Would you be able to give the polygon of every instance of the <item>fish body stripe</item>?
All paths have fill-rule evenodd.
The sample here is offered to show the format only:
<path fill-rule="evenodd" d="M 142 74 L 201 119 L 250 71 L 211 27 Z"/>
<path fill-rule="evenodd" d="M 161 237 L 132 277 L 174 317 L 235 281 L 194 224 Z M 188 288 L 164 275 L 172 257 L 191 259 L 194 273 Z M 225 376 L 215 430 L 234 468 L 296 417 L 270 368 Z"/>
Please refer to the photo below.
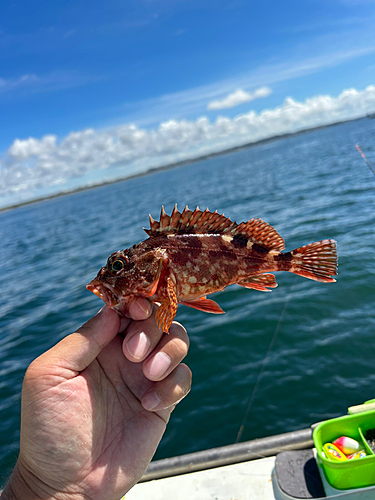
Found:
<path fill-rule="evenodd" d="M 274 256 L 273 258 L 277 266 L 277 270 L 282 271 L 288 271 L 290 270 L 292 266 L 293 256 L 291 252 L 286 252 L 288 253 L 278 253 L 280 254 Z"/>

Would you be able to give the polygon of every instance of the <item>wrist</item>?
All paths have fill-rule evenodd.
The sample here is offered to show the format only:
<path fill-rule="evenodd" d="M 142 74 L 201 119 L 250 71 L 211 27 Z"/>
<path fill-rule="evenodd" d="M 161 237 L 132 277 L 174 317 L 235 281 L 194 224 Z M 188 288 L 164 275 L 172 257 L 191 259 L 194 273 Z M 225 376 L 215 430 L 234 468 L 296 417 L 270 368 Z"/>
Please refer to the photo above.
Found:
<path fill-rule="evenodd" d="M 37 486 L 35 477 L 22 467 L 18 461 L 1 495 L 1 500 L 39 500 L 43 499 L 54 500 L 54 496 L 48 494 L 47 490 L 38 489 Z"/>
<path fill-rule="evenodd" d="M 10 478 L 3 491 L 1 496 L 1 500 L 39 500 L 40 497 L 36 495 L 34 491 L 30 487 L 24 475 L 21 471 L 21 468 L 18 462 L 17 462 Z"/>
<path fill-rule="evenodd" d="M 33 498 L 29 495 L 32 493 L 27 491 L 28 487 L 21 474 L 19 470 L 18 462 L 16 465 L 3 491 L 1 495 L 1 500 L 18 500 L 22 498 L 29 499 Z"/>

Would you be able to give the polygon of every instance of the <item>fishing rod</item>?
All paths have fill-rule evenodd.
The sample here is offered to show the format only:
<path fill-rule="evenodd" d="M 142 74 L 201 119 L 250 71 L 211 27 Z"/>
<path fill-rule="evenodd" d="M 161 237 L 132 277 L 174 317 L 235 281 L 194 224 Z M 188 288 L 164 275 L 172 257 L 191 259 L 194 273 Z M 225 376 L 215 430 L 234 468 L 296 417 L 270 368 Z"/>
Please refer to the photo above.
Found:
<path fill-rule="evenodd" d="M 360 154 L 363 159 L 369 168 L 373 173 L 375 176 L 375 169 L 371 162 L 368 160 L 366 156 L 362 151 L 359 145 L 360 144 L 356 144 L 356 146 L 355 146 L 357 150 Z"/>

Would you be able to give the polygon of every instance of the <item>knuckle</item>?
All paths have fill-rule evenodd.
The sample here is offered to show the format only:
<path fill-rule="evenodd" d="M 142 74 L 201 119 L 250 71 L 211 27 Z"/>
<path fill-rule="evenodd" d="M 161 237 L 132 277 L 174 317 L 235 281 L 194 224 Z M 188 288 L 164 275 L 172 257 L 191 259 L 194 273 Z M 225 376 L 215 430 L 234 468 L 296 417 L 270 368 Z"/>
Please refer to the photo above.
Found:
<path fill-rule="evenodd" d="M 37 358 L 31 362 L 26 371 L 24 377 L 24 383 L 27 384 L 30 382 L 32 382 L 36 379 L 40 377 L 43 372 L 43 369 L 41 369 L 41 357 Z"/>

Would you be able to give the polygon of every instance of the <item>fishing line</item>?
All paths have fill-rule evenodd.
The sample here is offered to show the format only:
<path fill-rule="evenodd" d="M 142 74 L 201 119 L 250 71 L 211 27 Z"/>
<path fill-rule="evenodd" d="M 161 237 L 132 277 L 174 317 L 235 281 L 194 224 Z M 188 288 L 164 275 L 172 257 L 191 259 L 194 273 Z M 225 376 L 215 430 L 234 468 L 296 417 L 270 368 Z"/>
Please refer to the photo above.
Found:
<path fill-rule="evenodd" d="M 240 440 L 245 427 L 246 422 L 254 401 L 262 376 L 264 372 L 270 356 L 272 350 L 277 338 L 289 301 L 292 295 L 293 290 L 297 279 L 296 275 L 289 293 L 284 303 L 284 306 L 281 313 L 273 335 L 266 354 L 262 362 L 261 369 L 259 373 L 253 390 L 251 395 L 241 424 L 239 429 L 235 443 L 237 444 Z"/>
<path fill-rule="evenodd" d="M 284 303 L 283 309 L 281 313 L 277 324 L 266 354 L 262 362 L 261 368 L 251 395 L 242 421 L 239 429 L 235 443 L 237 444 L 240 440 L 242 436 L 248 417 L 253 405 L 260 383 L 263 374 L 265 370 L 271 353 L 274 345 L 277 339 L 281 326 L 283 320 L 297 279 L 296 275 L 293 283 L 289 293 Z M 375 176 L 375 168 L 362 151 L 359 145 L 356 143 L 356 148 L 359 153 L 371 171 Z M 260 458 L 264 456 L 259 453 Z"/>

